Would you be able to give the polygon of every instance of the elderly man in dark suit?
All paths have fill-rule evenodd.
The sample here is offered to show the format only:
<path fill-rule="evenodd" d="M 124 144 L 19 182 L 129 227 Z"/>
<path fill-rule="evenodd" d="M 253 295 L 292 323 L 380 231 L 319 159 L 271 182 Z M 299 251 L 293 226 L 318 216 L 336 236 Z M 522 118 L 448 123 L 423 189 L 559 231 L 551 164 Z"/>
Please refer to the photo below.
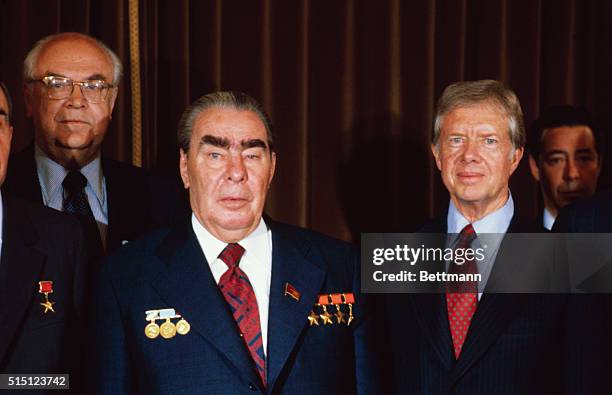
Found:
<path fill-rule="evenodd" d="M 477 263 L 474 259 L 461 263 L 447 262 L 449 273 L 479 274 L 483 281 L 464 281 L 443 284 L 438 294 L 414 294 L 394 298 L 392 310 L 401 312 L 391 325 L 394 363 L 396 394 L 556 394 L 562 391 L 564 382 L 557 377 L 563 369 L 563 320 L 566 301 L 564 296 L 531 294 L 507 294 L 491 292 L 491 287 L 509 267 L 499 263 L 510 254 L 505 234 L 512 232 L 530 232 L 529 221 L 523 221 L 517 216 L 508 184 L 522 157 L 525 138 L 521 106 L 514 92 L 498 81 L 485 80 L 454 83 L 447 87 L 438 101 L 431 149 L 444 184 L 450 193 L 449 208 L 445 216 L 426 225 L 421 231 L 448 234 L 455 239 L 457 248 L 474 248 L 486 246 L 485 258 Z M 511 260 L 511 269 L 518 273 L 524 268 L 524 260 Z M 484 243 L 480 237 L 487 237 L 490 242 Z"/>
<path fill-rule="evenodd" d="M 83 327 L 83 307 L 85 255 L 81 228 L 75 219 L 65 214 L 34 204 L 6 197 L 7 188 L 3 184 L 0 196 L 0 243 L 1 247 L 0 264 L 0 374 L 20 374 L 29 373 L 42 374 L 57 373 L 70 374 L 70 388 L 75 393 L 79 393 L 80 373 Z M 11 106 L 10 97 L 4 84 L 0 82 L 0 185 L 5 178 L 13 129 L 10 123 Z M 15 392 L 28 393 L 27 389 Z"/>
<path fill-rule="evenodd" d="M 111 119 L 122 74 L 122 65 L 116 54 L 100 41 L 81 33 L 61 33 L 43 38 L 34 45 L 23 62 L 24 92 L 27 114 L 33 121 L 34 143 L 23 151 L 11 157 L 6 183 L 8 193 L 19 198 L 41 203 L 47 206 L 79 216 L 87 233 L 87 238 L 93 250 L 109 252 L 160 224 L 168 221 L 167 215 L 172 212 L 172 207 L 158 207 L 158 203 L 173 202 L 169 188 L 157 185 L 147 172 L 142 169 L 101 156 L 101 147 Z"/>
<path fill-rule="evenodd" d="M 128 246 L 106 260 L 96 296 L 94 323 L 99 323 L 91 343 L 95 346 L 91 394 L 236 394 L 240 393 L 309 394 L 376 393 L 384 390 L 375 383 L 376 362 L 370 353 L 370 324 L 366 298 L 359 293 L 358 255 L 350 245 L 308 230 L 282 224 L 262 215 L 268 189 L 275 171 L 276 160 L 269 120 L 260 105 L 246 94 L 233 92 L 218 92 L 201 97 L 184 113 L 179 126 L 180 170 L 184 185 L 188 189 L 193 213 L 190 220 L 172 229 L 161 231 Z"/>

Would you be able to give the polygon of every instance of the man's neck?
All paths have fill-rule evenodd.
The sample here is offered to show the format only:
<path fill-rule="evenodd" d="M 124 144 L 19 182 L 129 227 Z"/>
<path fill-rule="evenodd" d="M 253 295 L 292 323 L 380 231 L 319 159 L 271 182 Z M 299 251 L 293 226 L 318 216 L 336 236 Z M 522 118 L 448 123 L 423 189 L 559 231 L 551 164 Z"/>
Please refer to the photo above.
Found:
<path fill-rule="evenodd" d="M 509 193 L 500 195 L 503 197 L 490 202 L 483 203 L 479 202 L 478 203 L 461 201 L 455 197 L 451 197 L 451 198 L 458 212 L 466 218 L 471 223 L 475 222 L 483 218 L 499 209 L 505 205 L 509 197 Z"/>

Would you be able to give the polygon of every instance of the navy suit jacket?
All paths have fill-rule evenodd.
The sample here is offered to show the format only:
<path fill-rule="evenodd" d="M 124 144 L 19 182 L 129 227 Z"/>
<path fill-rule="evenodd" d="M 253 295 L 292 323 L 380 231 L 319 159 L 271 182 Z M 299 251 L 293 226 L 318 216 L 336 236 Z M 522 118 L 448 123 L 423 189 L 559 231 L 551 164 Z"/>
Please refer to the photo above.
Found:
<path fill-rule="evenodd" d="M 467 337 L 458 360 L 454 358 L 444 294 L 424 294 L 394 295 L 387 305 L 390 310 L 387 314 L 395 318 L 390 327 L 392 350 L 388 357 L 394 360 L 393 368 L 395 388 L 393 393 L 430 395 L 441 394 L 563 394 L 565 383 L 565 332 L 566 296 L 543 294 L 503 294 L 487 293 L 485 289 L 472 320 Z M 446 233 L 446 219 L 432 222 L 421 231 L 427 233 Z M 523 222 L 513 218 L 508 232 L 533 232 L 538 230 Z M 489 281 L 496 276 L 501 268 L 497 265 L 493 267 Z M 500 260 L 504 252 L 505 239 L 501 245 L 496 261 Z"/>
<path fill-rule="evenodd" d="M 74 394 L 82 393 L 79 387 L 81 372 L 81 354 L 83 343 L 83 301 L 86 258 L 83 248 L 83 236 L 78 222 L 70 216 L 45 207 L 4 197 L 2 248 L 0 267 L 0 353 L 0 373 L 70 373 L 70 387 Z M 45 313 L 40 303 L 44 301 L 44 296 L 39 293 L 39 281 L 53 280 L 53 293 L 48 295 L 55 311 Z M 16 392 L 25 394 L 32 393 L 25 390 Z"/>
<path fill-rule="evenodd" d="M 124 241 L 130 241 L 139 237 L 151 230 L 172 223 L 173 217 L 183 210 L 184 203 L 180 200 L 177 188 L 168 179 L 161 177 L 154 177 L 146 170 L 104 157 L 101 159 L 102 171 L 106 180 L 108 213 L 107 242 L 107 252 L 111 252 L 121 246 Z M 34 155 L 34 147 L 31 145 L 20 152 L 10 156 L 6 180 L 3 185 L 3 191 L 8 195 L 21 199 L 42 204 L 43 200 Z"/>
<path fill-rule="evenodd" d="M 91 381 L 90 394 L 245 394 L 257 392 L 272 394 L 314 394 L 379 393 L 374 379 L 377 363 L 369 357 L 369 324 L 367 300 L 359 293 L 358 255 L 352 246 L 317 233 L 267 220 L 272 232 L 273 253 L 269 308 L 267 362 L 267 388 L 263 388 L 226 302 L 218 289 L 190 223 L 154 233 L 142 240 L 131 243 L 107 259 L 102 271 L 94 305 L 92 349 Z M 319 294 L 339 293 L 352 291 L 357 299 L 354 308 L 355 321 L 349 326 L 341 324 L 310 326 L 307 319 Z M 167 340 L 160 337 L 152 340 L 145 337 L 145 310 L 174 307 L 191 325 L 191 332 Z M 292 285 L 301 293 L 299 301 L 283 294 L 286 282 Z"/>
<path fill-rule="evenodd" d="M 570 388 L 572 393 L 581 394 L 609 394 L 612 389 L 612 376 L 609 369 L 609 360 L 612 353 L 612 295 L 599 293 L 597 294 L 575 294 L 570 297 L 568 335 L 571 339 L 570 348 Z M 608 189 L 597 194 L 590 198 L 578 201 L 562 209 L 553 227 L 553 231 L 563 233 L 612 233 L 612 189 Z M 612 268 L 610 263 L 601 270 L 602 275 L 609 277 Z"/>

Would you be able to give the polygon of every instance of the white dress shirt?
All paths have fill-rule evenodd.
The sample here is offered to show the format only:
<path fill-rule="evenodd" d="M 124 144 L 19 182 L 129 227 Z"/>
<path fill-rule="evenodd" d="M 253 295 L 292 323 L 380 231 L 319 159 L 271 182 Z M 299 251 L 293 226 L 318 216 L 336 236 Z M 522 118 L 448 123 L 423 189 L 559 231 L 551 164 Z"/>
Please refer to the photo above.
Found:
<path fill-rule="evenodd" d="M 472 248 L 483 248 L 485 259 L 477 262 L 478 273 L 482 275 L 482 281 L 478 283 L 479 301 L 485 288 L 503 237 L 508 229 L 514 213 L 514 203 L 510 192 L 506 203 L 499 209 L 472 223 L 474 229 L 477 237 L 472 244 Z M 447 218 L 447 233 L 452 234 L 459 234 L 464 227 L 470 222 L 460 213 L 451 200 L 449 206 Z M 453 246 L 458 240 L 450 240 L 446 243 Z"/>
<path fill-rule="evenodd" d="M 547 208 L 544 208 L 543 215 L 543 225 L 546 229 L 550 231 L 552 228 L 556 219 L 550 212 Z"/>
<path fill-rule="evenodd" d="M 63 211 L 63 203 L 65 196 L 62 183 L 69 171 L 61 165 L 50 158 L 35 144 L 34 145 L 36 166 L 43 199 L 43 204 L 56 210 Z M 79 170 L 87 178 L 87 184 L 85 190 L 89 204 L 99 229 L 103 243 L 106 245 L 106 229 L 108 225 L 108 218 L 107 195 L 105 180 L 102 172 L 100 155 Z"/>
<path fill-rule="evenodd" d="M 254 291 L 259 311 L 264 353 L 267 355 L 267 337 L 269 305 L 269 298 L 272 264 L 272 235 L 262 217 L 256 229 L 245 238 L 238 242 L 245 250 L 238 267 L 247 275 Z M 212 274 L 217 284 L 222 276 L 228 269 L 228 265 L 217 257 L 228 244 L 214 237 L 197 219 L 192 213 L 192 225 L 193 229 L 207 261 Z"/>

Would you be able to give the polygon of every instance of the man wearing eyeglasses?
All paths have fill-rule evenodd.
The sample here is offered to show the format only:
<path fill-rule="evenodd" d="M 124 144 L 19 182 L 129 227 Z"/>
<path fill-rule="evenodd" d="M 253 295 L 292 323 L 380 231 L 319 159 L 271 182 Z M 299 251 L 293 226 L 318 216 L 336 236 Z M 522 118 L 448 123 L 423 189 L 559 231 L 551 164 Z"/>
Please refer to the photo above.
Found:
<path fill-rule="evenodd" d="M 166 192 L 168 188 L 155 188 L 151 177 L 143 170 L 101 156 L 101 146 L 111 120 L 122 72 L 122 65 L 116 54 L 101 42 L 89 36 L 77 33 L 62 33 L 46 37 L 37 42 L 27 55 L 24 63 L 23 74 L 27 115 L 33 120 L 34 144 L 12 158 L 6 184 L 6 192 L 23 198 L 40 202 L 50 207 L 77 215 L 88 230 L 88 242 L 95 255 L 101 255 L 103 250 L 110 251 L 163 222 L 166 210 L 155 210 L 153 199 Z"/>

